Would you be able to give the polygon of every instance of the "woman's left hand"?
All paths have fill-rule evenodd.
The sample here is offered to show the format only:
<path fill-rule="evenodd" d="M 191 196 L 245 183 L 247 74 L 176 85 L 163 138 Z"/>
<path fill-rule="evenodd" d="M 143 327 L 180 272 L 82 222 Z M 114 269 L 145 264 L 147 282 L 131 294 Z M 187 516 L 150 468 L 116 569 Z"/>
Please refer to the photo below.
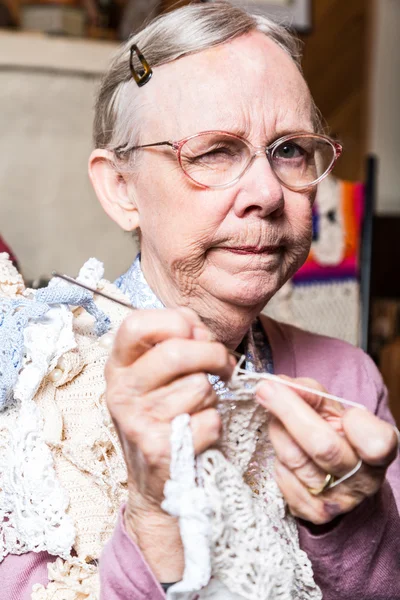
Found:
<path fill-rule="evenodd" d="M 266 381 L 257 387 L 256 400 L 271 413 L 270 438 L 276 453 L 276 480 L 293 515 L 317 525 L 325 524 L 341 514 L 351 511 L 367 497 L 374 495 L 382 485 L 387 468 L 396 457 L 398 448 L 398 438 L 393 426 L 366 410 L 355 408 L 345 409 L 339 403 L 322 398 L 317 395 L 292 389 L 278 382 Z M 322 490 L 329 474 L 338 479 L 343 477 L 356 467 L 361 458 L 363 464 L 356 473 L 332 489 Z M 294 381 L 321 391 L 326 391 L 319 383 L 310 379 L 295 379 Z"/>

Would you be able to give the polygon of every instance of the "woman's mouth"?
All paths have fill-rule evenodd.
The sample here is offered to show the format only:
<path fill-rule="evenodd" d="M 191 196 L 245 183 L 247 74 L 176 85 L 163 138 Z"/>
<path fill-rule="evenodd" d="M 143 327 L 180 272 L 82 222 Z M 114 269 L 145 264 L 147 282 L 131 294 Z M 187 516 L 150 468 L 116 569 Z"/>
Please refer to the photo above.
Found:
<path fill-rule="evenodd" d="M 248 254 L 252 255 L 267 254 L 274 254 L 280 251 L 280 246 L 276 245 L 277 246 L 241 246 L 225 247 L 221 247 L 221 249 L 237 254 Z"/>

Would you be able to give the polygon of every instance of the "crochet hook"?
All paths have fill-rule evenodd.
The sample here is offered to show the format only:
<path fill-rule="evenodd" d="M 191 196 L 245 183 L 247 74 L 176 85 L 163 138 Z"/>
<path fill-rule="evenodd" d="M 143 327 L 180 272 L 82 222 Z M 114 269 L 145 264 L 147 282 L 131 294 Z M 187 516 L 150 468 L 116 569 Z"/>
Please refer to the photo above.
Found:
<path fill-rule="evenodd" d="M 136 310 L 136 308 L 130 304 L 123 301 L 119 299 L 113 297 L 97 289 L 91 287 L 86 284 L 84 284 L 73 278 L 64 274 L 61 274 L 53 270 L 52 276 L 56 277 L 78 286 L 87 290 L 93 293 L 103 297 L 109 300 L 132 310 Z"/>

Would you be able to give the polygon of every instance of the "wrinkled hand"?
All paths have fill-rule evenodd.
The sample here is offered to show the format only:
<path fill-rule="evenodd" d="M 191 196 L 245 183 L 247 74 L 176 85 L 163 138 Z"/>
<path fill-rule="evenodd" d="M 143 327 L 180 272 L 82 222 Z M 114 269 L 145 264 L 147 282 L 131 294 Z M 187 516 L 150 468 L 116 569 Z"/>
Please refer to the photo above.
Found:
<path fill-rule="evenodd" d="M 217 397 L 205 373 L 213 373 L 224 379 L 230 378 L 235 362 L 222 344 L 212 341 L 212 335 L 194 312 L 188 309 L 167 310 L 136 310 L 124 322 L 117 333 L 113 349 L 105 368 L 107 405 L 116 427 L 123 450 L 128 472 L 129 499 L 126 512 L 161 512 L 160 506 L 163 496 L 164 484 L 169 475 L 171 422 L 178 414 L 190 413 L 195 452 L 200 453 L 217 441 L 220 433 L 220 419 L 215 407 Z"/>
<path fill-rule="evenodd" d="M 277 382 L 265 381 L 257 389 L 256 400 L 271 413 L 270 436 L 276 455 L 275 473 L 277 482 L 293 515 L 317 525 L 326 524 L 339 515 L 351 511 L 367 497 L 374 495 L 382 485 L 387 468 L 396 457 L 398 446 L 398 437 L 393 427 L 366 410 L 355 408 L 345 409 L 338 403 L 310 393 L 294 390 Z M 340 478 L 349 473 L 361 458 L 363 462 L 361 468 L 351 477 L 333 488 L 315 496 L 308 489 L 321 490 L 327 474 Z M 299 383 L 318 390 L 325 391 L 319 383 L 310 379 L 294 379 Z"/>

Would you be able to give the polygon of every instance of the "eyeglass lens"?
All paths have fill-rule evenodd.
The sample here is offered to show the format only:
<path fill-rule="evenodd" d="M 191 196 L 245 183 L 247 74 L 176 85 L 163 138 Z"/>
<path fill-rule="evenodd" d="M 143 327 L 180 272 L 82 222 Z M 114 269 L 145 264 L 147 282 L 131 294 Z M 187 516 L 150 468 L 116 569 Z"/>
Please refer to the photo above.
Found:
<path fill-rule="evenodd" d="M 238 179 L 244 172 L 254 156 L 253 151 L 242 139 L 222 133 L 215 132 L 197 135 L 187 141 L 181 148 L 180 157 L 182 169 L 191 179 L 200 184 L 211 187 L 217 187 L 227 185 Z M 282 183 L 295 188 L 307 187 L 317 180 L 329 170 L 335 157 L 334 147 L 327 141 L 311 136 L 299 136 L 284 141 L 273 148 L 270 157 L 271 168 Z"/>

